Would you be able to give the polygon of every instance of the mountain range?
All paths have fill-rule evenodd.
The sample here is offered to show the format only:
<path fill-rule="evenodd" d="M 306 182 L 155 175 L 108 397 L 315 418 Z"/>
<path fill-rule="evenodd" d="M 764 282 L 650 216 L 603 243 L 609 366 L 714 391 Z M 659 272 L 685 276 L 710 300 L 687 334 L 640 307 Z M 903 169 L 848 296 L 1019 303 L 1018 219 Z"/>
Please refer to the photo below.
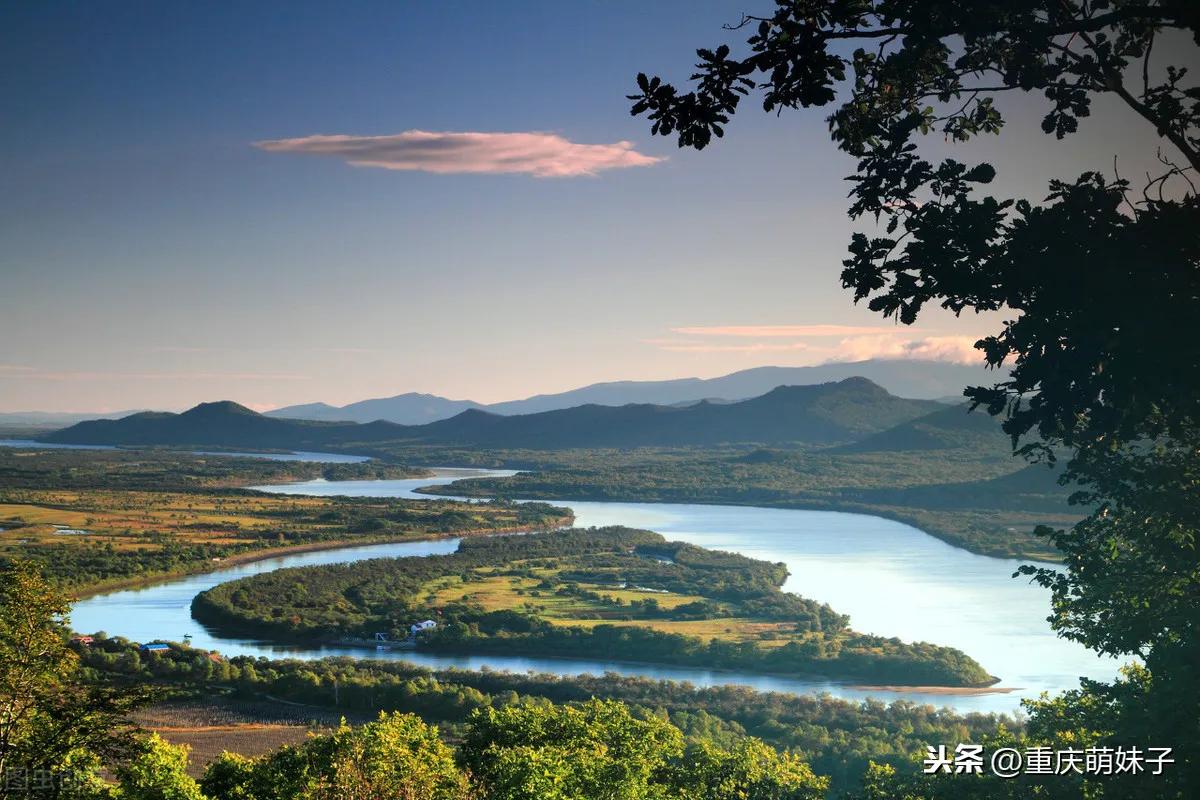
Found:
<path fill-rule="evenodd" d="M 758 367 L 711 379 L 694 378 L 659 381 L 628 381 L 599 383 L 560 393 L 537 395 L 529 398 L 486 405 L 467 400 L 450 400 L 435 395 L 408 393 L 386 398 L 366 400 L 339 407 L 321 403 L 291 406 L 266 412 L 267 416 L 275 418 L 365 422 L 384 420 L 406 425 L 419 425 L 452 417 L 471 408 L 504 415 L 522 415 L 565 409 L 584 405 L 621 406 L 633 403 L 670 406 L 696 403 L 702 400 L 731 402 L 760 396 L 779 386 L 813 385 L 863 376 L 899 397 L 961 402 L 964 387 L 993 383 L 1001 376 L 984 368 L 931 360 L 874 360 L 804 367 Z"/>
<path fill-rule="evenodd" d="M 342 449 L 372 449 L 379 444 L 482 447 L 506 449 L 620 448 L 646 446 L 696 446 L 741 443 L 822 445 L 856 441 L 946 407 L 933 400 L 899 398 L 863 376 L 840 381 L 806 386 L 779 386 L 758 397 L 731 403 L 700 402 L 682 407 L 647 404 L 611 406 L 593 404 L 530 414 L 507 416 L 470 408 L 451 418 L 422 425 L 404 425 L 378 420 L 366 423 L 281 419 L 260 414 L 230 401 L 203 404 L 180 414 L 161 412 L 140 413 L 118 420 L 86 421 L 42 437 L 45 442 L 139 446 L 195 446 L 301 450 Z"/>

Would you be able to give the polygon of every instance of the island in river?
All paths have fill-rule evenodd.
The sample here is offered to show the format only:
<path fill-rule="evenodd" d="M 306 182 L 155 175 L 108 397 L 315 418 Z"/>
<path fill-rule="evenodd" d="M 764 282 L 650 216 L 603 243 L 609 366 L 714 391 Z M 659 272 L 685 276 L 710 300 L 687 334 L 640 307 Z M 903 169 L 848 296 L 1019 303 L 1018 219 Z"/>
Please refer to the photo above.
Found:
<path fill-rule="evenodd" d="M 463 540 L 454 554 L 283 569 L 222 584 L 198 595 L 191 606 L 195 619 L 222 632 L 296 642 L 318 642 L 341 638 L 404 640 L 415 623 L 433 619 L 437 624 L 417 635 L 420 648 L 453 653 L 494 653 L 588 657 L 602 653 L 611 659 L 891 684 L 979 688 L 999 681 L 968 656 L 957 649 L 857 633 L 849 628 L 849 619 L 827 605 L 781 590 L 788 573 L 786 566 L 672 541 L 648 531 L 613 527 Z"/>

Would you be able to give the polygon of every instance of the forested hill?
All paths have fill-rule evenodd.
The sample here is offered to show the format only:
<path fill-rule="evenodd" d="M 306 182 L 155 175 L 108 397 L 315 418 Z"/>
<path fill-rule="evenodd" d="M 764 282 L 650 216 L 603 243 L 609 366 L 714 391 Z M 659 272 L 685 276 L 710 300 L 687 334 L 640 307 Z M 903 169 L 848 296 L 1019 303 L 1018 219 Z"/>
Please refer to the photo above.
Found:
<path fill-rule="evenodd" d="M 967 448 L 980 452 L 992 452 L 1005 457 L 1011 453 L 1011 439 L 1002 429 L 999 419 L 989 416 L 984 409 L 968 412 L 969 405 L 965 403 L 949 407 L 944 407 L 922 416 L 904 421 L 893 427 L 830 450 L 834 453 L 856 454 L 887 452 L 960 450 Z"/>
<path fill-rule="evenodd" d="M 727 443 L 830 444 L 854 441 L 944 407 L 934 401 L 901 399 L 861 376 L 819 385 L 779 387 L 757 398 L 729 404 L 700 403 L 683 408 L 651 405 L 603 406 L 592 405 L 520 416 L 502 416 L 471 409 L 452 418 L 420 426 L 406 426 L 380 421 L 370 423 L 318 422 L 266 417 L 232 402 L 203 404 L 181 414 L 145 413 L 118 420 L 93 420 L 44 436 L 45 441 L 60 443 L 147 446 L 198 446 L 314 450 L 395 443 L 539 449 L 707 445 Z"/>

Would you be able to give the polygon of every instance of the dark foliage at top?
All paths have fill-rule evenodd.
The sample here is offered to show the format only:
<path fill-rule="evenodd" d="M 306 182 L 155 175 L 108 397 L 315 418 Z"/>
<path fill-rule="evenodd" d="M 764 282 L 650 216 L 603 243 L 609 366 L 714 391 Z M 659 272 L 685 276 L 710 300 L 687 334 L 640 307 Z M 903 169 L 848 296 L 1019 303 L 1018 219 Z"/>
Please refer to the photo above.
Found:
<path fill-rule="evenodd" d="M 844 286 L 873 310 L 911 325 L 930 303 L 954 311 L 1005 311 L 1002 329 L 976 343 L 991 366 L 1013 365 L 1009 380 L 968 390 L 974 402 L 1003 419 L 1015 449 L 1028 457 L 1053 459 L 1059 447 L 1070 450 L 1063 480 L 1083 487 L 1076 499 L 1097 510 L 1069 531 L 1043 531 L 1063 555 L 1067 571 L 1022 568 L 1054 593 L 1051 623 L 1061 634 L 1108 654 L 1141 656 L 1147 669 L 1110 685 L 1090 683 L 1034 721 L 1048 733 L 1085 735 L 1147 745 L 1166 736 L 1187 756 L 1166 781 L 1153 786 L 1117 779 L 1103 789 L 1120 797 L 1193 796 L 1200 790 L 1200 587 L 1200 560 L 1194 539 L 1200 524 L 1200 340 L 1183 334 L 1200 313 L 1200 209 L 1194 177 L 1200 168 L 1200 88 L 1193 73 L 1200 41 L 1200 7 L 1190 0 L 1025 0 L 973 3 L 950 0 L 778 0 L 772 15 L 744 17 L 749 54 L 739 59 L 728 46 L 699 51 L 695 91 L 680 92 L 662 80 L 639 75 L 632 113 L 649 115 L 655 134 L 677 135 L 680 146 L 703 148 L 719 135 L 744 96 L 761 88 L 764 110 L 833 105 L 828 121 L 835 144 L 858 159 L 848 213 L 883 227 L 877 234 L 854 233 L 841 276 Z M 1137 188 L 1106 163 L 1071 180 L 1052 180 L 1041 200 L 986 195 L 997 173 L 992 164 L 923 159 L 917 141 L 933 132 L 957 144 L 1004 126 L 996 98 L 1013 91 L 1041 93 L 1047 102 L 1041 129 L 1059 139 L 1078 133 L 1096 98 L 1105 95 L 1142 124 L 1161 166 Z M 994 796 L 1013 796 L 1029 788 L 1000 784 L 981 787 Z M 1061 788 L 1067 794 L 1100 790 L 1075 784 Z"/>

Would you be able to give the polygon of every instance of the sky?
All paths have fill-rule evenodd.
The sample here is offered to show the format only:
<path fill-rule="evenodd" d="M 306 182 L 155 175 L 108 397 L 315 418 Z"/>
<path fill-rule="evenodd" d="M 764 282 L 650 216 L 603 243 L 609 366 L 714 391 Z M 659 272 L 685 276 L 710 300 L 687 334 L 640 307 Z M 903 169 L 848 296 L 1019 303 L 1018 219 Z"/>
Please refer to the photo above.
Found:
<path fill-rule="evenodd" d="M 899 327 L 854 304 L 838 278 L 853 224 L 846 216 L 849 160 L 830 143 L 822 109 L 768 116 L 751 100 L 722 140 L 702 152 L 681 150 L 628 111 L 639 70 L 683 82 L 700 47 L 745 40 L 721 28 L 754 4 L 694 1 L 608 2 L 480 2 L 3 4 L 0 17 L 0 411 L 112 411 L 134 408 L 182 409 L 203 401 L 232 399 L 261 410 L 302 402 L 342 403 L 415 391 L 486 403 L 560 391 L 599 381 L 710 377 L 761 365 L 796 366 L 876 357 L 978 360 L 970 345 L 1001 320 L 928 313 L 912 328 Z M 1153 130 L 1101 105 L 1079 135 L 1060 143 L 1037 130 L 1043 103 L 1017 97 L 1004 135 L 955 148 L 955 158 L 996 164 L 998 190 L 1041 198 L 1048 178 L 1110 167 L 1114 154 L 1134 173 L 1153 150 Z"/>

